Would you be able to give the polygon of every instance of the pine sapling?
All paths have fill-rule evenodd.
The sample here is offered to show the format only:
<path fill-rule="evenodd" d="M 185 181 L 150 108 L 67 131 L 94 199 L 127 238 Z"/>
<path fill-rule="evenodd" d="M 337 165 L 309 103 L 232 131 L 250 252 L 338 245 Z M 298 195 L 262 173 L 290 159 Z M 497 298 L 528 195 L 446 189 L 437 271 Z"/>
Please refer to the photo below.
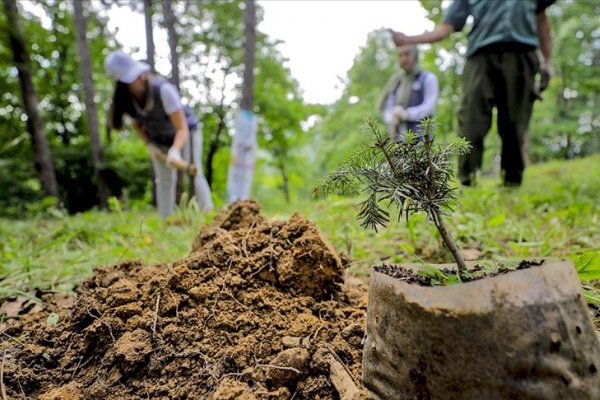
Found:
<path fill-rule="evenodd" d="M 359 211 L 357 217 L 364 228 L 371 228 L 376 231 L 381 227 L 386 227 L 390 220 L 389 208 L 396 208 L 398 212 L 398 220 L 404 215 L 407 221 L 410 216 L 422 210 L 435 225 L 446 246 L 456 260 L 458 277 L 466 270 L 466 264 L 458 248 L 445 227 L 443 217 L 451 214 L 456 200 L 456 188 L 451 185 L 454 168 L 453 156 L 464 154 L 470 150 L 470 144 L 460 137 L 442 145 L 435 141 L 434 122 L 429 119 L 423 122 L 423 136 L 418 136 L 409 131 L 401 142 L 393 141 L 371 120 L 367 121 L 365 129 L 374 138 L 372 143 L 360 149 L 346 160 L 338 171 L 320 180 L 312 190 L 315 198 L 325 198 L 332 194 L 347 196 L 366 195 L 365 199 L 359 203 Z"/>

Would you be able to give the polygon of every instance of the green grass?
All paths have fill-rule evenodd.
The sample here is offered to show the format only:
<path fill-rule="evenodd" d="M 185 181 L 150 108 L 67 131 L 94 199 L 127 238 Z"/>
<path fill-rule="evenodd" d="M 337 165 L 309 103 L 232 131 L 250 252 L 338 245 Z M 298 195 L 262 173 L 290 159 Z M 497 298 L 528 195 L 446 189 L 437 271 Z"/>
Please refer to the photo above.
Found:
<path fill-rule="evenodd" d="M 570 161 L 558 161 L 528 168 L 523 188 L 509 190 L 499 187 L 497 179 L 483 178 L 479 187 L 465 189 L 453 216 L 447 218 L 447 226 L 462 248 L 479 251 L 481 259 L 508 259 L 551 256 L 570 257 L 580 253 L 594 253 L 600 251 L 600 156 Z M 92 272 L 93 266 L 111 264 L 128 259 L 140 259 L 148 263 L 172 262 L 188 253 L 199 226 L 210 218 L 198 213 L 194 207 L 181 208 L 176 215 L 164 222 L 155 211 L 121 211 L 116 204 L 113 212 L 94 211 L 77 215 L 40 218 L 23 221 L 0 220 L 0 297 L 39 288 L 44 290 L 67 291 Z M 350 270 L 357 276 L 367 277 L 370 265 L 385 262 L 451 262 L 450 254 L 443 248 L 434 226 L 420 214 L 408 221 L 393 222 L 389 228 L 379 233 L 363 230 L 354 219 L 357 199 L 336 199 L 316 202 L 302 202 L 285 207 L 264 205 L 266 215 L 285 218 L 297 210 L 316 223 L 326 237 L 338 250 L 348 253 L 355 261 Z M 588 268 L 585 279 L 594 279 L 599 257 Z M 589 298 L 600 297 L 590 287 Z"/>

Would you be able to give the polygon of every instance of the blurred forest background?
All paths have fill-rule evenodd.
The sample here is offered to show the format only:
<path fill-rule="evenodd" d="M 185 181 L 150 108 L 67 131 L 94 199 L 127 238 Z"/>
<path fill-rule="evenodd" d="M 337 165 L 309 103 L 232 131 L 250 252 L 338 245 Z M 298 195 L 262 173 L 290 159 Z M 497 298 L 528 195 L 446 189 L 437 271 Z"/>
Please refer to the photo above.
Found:
<path fill-rule="evenodd" d="M 224 204 L 231 140 L 242 91 L 247 28 L 249 21 L 256 26 L 253 110 L 259 117 L 257 162 L 252 195 L 266 206 L 278 207 L 309 200 L 311 187 L 318 178 L 335 168 L 346 154 L 366 139 L 360 129 L 366 117 L 376 114 L 376 102 L 387 79 L 397 68 L 395 49 L 385 28 L 370 33 L 345 78 L 343 94 L 332 104 L 306 104 L 300 86 L 290 72 L 274 38 L 259 31 L 263 11 L 258 3 L 248 16 L 247 2 L 229 1 L 137 0 L 107 0 L 75 3 L 63 0 L 37 0 L 32 7 L 14 0 L 4 0 L 0 17 L 0 217 L 19 218 L 42 214 L 76 213 L 100 206 L 146 209 L 152 205 L 151 167 L 145 146 L 131 131 L 109 132 L 105 122 L 113 86 L 103 67 L 105 55 L 121 46 L 106 27 L 112 7 L 127 7 L 131 13 L 145 14 L 148 49 L 146 61 L 154 65 L 152 29 L 159 26 L 168 31 L 172 66 L 171 79 L 181 88 L 182 94 L 203 122 L 203 168 L 218 204 Z M 559 1 L 548 10 L 553 21 L 555 78 L 536 106 L 531 126 L 530 162 L 586 157 L 600 151 L 600 1 Z M 438 74 L 441 89 L 437 115 L 442 135 L 455 135 L 466 40 L 465 32 L 438 44 L 421 48 L 421 66 Z M 24 109 L 15 53 L 16 22 L 20 22 L 39 113 L 38 127 L 44 140 L 30 134 L 26 125 L 33 122 Z M 489 133 L 484 174 L 496 174 L 499 139 L 494 131 Z M 432 21 L 439 22 L 443 14 L 442 0 L 420 0 Z M 93 102 L 97 108 L 86 106 L 84 85 L 86 76 L 92 76 Z M 46 177 L 54 175 L 56 184 L 46 182 L 35 164 L 45 159 Z M 99 196 L 98 185 L 105 184 L 106 196 Z M 90 58 L 83 57 L 86 47 Z"/>

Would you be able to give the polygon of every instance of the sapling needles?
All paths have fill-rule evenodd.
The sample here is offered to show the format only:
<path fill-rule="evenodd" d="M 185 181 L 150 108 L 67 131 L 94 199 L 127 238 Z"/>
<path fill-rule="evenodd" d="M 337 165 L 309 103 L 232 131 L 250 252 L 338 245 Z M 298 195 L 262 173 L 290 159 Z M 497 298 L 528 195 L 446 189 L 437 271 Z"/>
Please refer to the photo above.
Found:
<path fill-rule="evenodd" d="M 313 195 L 317 198 L 325 198 L 332 194 L 347 196 L 366 196 L 359 204 L 358 218 L 364 228 L 378 229 L 386 227 L 390 220 L 390 209 L 397 209 L 398 220 L 404 215 L 406 219 L 418 212 L 424 212 L 435 225 L 446 246 L 455 259 L 459 275 L 466 270 L 464 259 L 445 226 L 443 218 L 452 214 L 456 198 L 456 188 L 452 184 L 454 169 L 454 157 L 466 153 L 470 150 L 470 145 L 465 139 L 457 138 L 443 144 L 436 141 L 435 124 L 430 118 L 422 122 L 422 132 L 418 135 L 408 130 L 401 141 L 392 140 L 373 120 L 366 121 L 365 130 L 372 138 L 371 143 L 359 149 L 344 162 L 338 171 L 320 180 L 313 189 Z"/>

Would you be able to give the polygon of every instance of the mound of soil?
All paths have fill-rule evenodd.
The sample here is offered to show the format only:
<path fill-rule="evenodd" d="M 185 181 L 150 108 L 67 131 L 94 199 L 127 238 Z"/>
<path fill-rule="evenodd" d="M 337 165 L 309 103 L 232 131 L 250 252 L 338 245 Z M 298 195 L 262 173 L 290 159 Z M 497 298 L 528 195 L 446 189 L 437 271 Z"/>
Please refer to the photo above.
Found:
<path fill-rule="evenodd" d="M 270 221 L 261 217 L 257 203 L 249 201 L 234 204 L 219 214 L 210 225 L 203 227 L 194 241 L 192 254 L 171 264 L 147 266 L 139 262 L 129 262 L 99 269 L 77 289 L 74 304 L 56 325 L 50 326 L 39 316 L 29 322 L 26 316 L 8 327 L 2 344 L 4 385 L 9 398 L 72 399 L 340 399 L 361 398 L 354 383 L 359 382 L 365 315 L 364 305 L 353 305 L 340 287 L 344 265 L 339 256 L 323 239 L 314 225 L 297 214 L 288 221 Z"/>

